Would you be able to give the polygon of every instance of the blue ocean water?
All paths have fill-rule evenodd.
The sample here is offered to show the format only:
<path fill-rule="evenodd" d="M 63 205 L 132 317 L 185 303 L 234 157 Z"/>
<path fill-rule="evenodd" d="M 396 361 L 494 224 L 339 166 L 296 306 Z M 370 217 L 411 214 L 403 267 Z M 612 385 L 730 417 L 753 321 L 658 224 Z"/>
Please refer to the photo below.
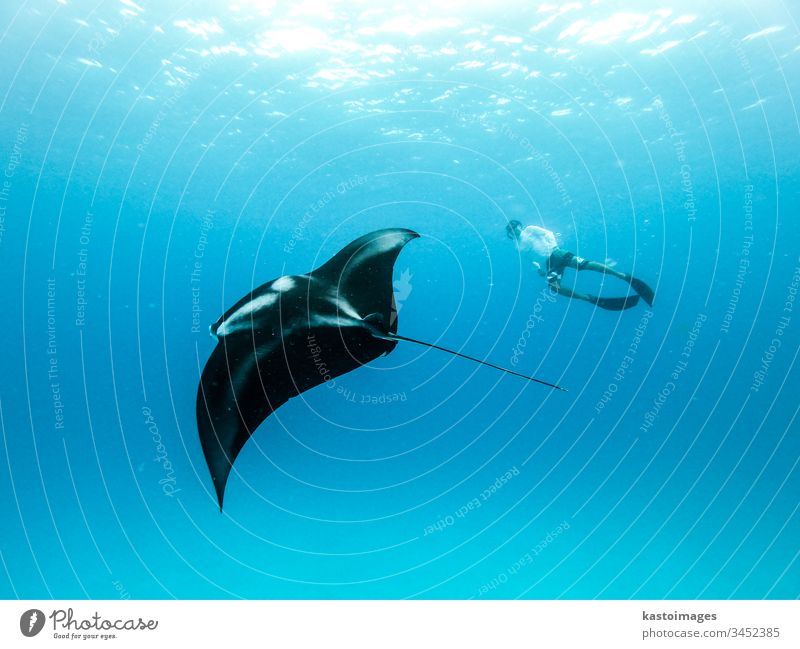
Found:
<path fill-rule="evenodd" d="M 0 596 L 27 598 L 796 598 L 800 592 L 798 357 L 800 346 L 798 180 L 800 46 L 797 6 L 787 2 L 690 2 L 440 3 L 95 0 L 16 0 L 0 6 L 0 239 L 5 297 L 2 315 Z M 237 460 L 220 514 L 198 439 L 194 412 L 198 375 L 215 344 L 207 327 L 251 288 L 284 274 L 308 272 L 366 231 L 407 226 L 423 235 L 403 249 L 394 272 L 400 332 L 566 386 L 560 393 L 427 348 L 401 343 L 392 354 L 292 400 L 264 423 Z M 655 287 L 655 304 L 617 313 L 549 294 L 542 278 L 504 233 L 512 219 L 553 229 L 563 248 L 634 273 Z M 615 295 L 626 287 L 620 281 L 582 272 L 576 283 L 588 292 Z"/>

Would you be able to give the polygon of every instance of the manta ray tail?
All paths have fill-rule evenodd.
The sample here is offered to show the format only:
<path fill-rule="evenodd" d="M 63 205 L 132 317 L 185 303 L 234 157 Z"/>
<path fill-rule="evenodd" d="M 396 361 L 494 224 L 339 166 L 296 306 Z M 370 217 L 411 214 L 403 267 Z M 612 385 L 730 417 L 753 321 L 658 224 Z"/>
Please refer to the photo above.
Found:
<path fill-rule="evenodd" d="M 465 354 L 434 344 L 407 337 L 391 332 L 387 332 L 384 319 L 380 313 L 373 313 L 364 318 L 363 321 L 374 337 L 386 340 L 402 341 L 409 342 L 435 349 L 499 370 L 506 373 L 562 391 L 567 392 L 568 390 L 557 385 L 507 369 Z"/>
<path fill-rule="evenodd" d="M 567 392 L 568 390 L 557 385 L 507 369 L 502 367 L 456 351 L 430 343 L 396 334 L 385 334 L 388 338 L 417 344 L 436 349 L 501 371 L 524 379 L 550 387 L 557 390 Z"/>

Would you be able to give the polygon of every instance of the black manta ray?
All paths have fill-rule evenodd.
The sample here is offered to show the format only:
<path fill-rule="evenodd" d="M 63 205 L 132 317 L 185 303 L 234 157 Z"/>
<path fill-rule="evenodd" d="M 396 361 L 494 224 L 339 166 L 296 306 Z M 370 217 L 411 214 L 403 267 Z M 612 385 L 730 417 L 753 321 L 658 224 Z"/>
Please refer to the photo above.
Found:
<path fill-rule="evenodd" d="M 552 387 L 556 386 L 435 345 L 397 335 L 397 313 L 394 300 L 392 278 L 394 264 L 402 248 L 419 235 L 409 229 L 376 230 L 353 241 L 319 268 L 305 275 L 283 276 L 261 286 L 242 298 L 211 327 L 211 332 L 219 341 L 203 370 L 197 394 L 196 414 L 201 444 L 214 484 L 221 510 L 226 483 L 235 459 L 248 439 L 269 415 L 290 399 L 326 381 L 351 371 L 393 350 L 400 339 L 443 350 Z"/>

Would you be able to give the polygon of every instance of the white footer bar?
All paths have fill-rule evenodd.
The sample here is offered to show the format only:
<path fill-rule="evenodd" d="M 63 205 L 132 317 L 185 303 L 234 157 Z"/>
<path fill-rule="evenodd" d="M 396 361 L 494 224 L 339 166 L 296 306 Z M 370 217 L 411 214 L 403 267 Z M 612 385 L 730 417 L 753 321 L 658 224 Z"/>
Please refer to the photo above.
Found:
<path fill-rule="evenodd" d="M 249 601 L 114 601 L 0 601 L 0 647 L 90 646 L 168 648 L 191 646 L 233 649 L 287 647 L 364 649 L 445 647 L 449 648 L 582 647 L 670 647 L 674 646 L 765 647 L 800 647 L 800 604 L 796 601 Z"/>

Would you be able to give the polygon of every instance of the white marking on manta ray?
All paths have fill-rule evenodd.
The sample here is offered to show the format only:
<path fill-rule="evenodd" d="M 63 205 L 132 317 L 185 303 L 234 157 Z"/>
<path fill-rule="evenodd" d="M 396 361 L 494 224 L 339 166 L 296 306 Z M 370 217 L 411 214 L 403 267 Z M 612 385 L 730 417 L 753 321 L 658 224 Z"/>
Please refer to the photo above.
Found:
<path fill-rule="evenodd" d="M 357 313 L 350 303 L 346 299 L 336 298 L 336 303 L 337 309 L 352 318 L 360 320 L 364 318 Z"/>
<path fill-rule="evenodd" d="M 339 293 L 338 289 L 334 288 L 327 293 L 330 300 L 336 306 L 336 310 L 350 317 L 361 321 L 365 316 L 360 315 L 349 302 Z"/>
<path fill-rule="evenodd" d="M 221 323 L 217 330 L 217 337 L 224 336 L 241 329 L 250 326 L 250 320 L 249 316 L 254 312 L 260 309 L 272 306 L 278 300 L 278 293 L 266 293 L 252 300 L 244 305 Z"/>
<path fill-rule="evenodd" d="M 295 280 L 291 277 L 285 276 L 279 278 L 272 283 L 271 288 L 277 291 L 284 292 L 292 289 L 295 285 Z"/>
<path fill-rule="evenodd" d="M 330 326 L 339 328 L 353 326 L 363 319 L 357 316 L 356 315 L 355 320 L 356 321 L 339 316 L 318 316 L 314 321 L 315 326 Z"/>

